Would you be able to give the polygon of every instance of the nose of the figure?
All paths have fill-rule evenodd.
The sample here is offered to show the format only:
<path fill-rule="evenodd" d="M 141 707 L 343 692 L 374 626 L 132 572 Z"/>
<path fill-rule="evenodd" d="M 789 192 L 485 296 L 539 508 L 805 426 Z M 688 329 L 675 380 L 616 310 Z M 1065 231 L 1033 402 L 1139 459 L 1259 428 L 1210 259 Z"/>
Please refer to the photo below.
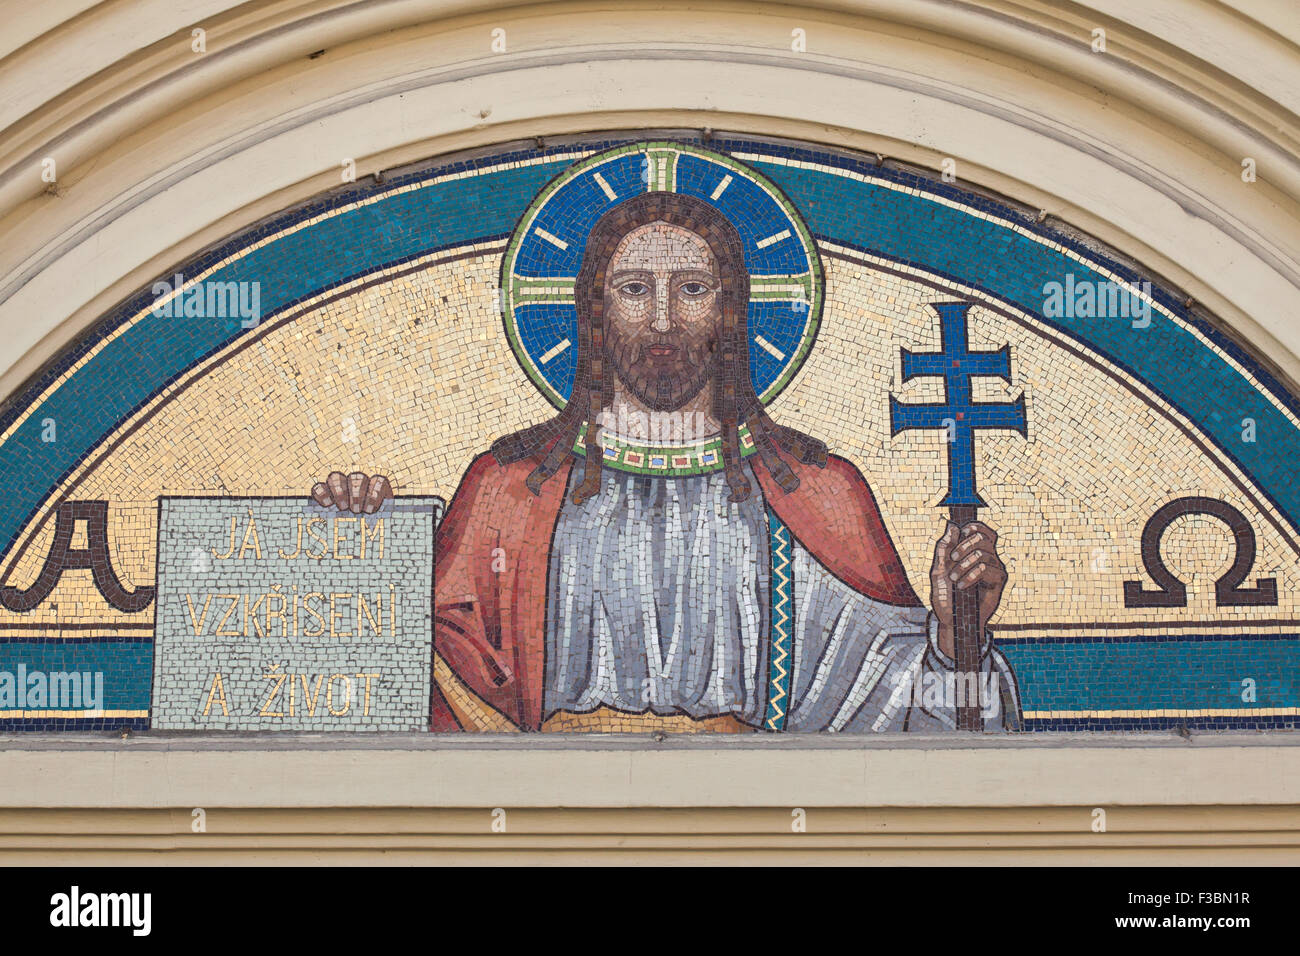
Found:
<path fill-rule="evenodd" d="M 665 334 L 672 330 L 672 318 L 670 314 L 670 304 L 671 296 L 666 284 L 658 284 L 654 305 L 655 309 L 655 315 L 651 327 L 652 331 L 661 334 Z"/>

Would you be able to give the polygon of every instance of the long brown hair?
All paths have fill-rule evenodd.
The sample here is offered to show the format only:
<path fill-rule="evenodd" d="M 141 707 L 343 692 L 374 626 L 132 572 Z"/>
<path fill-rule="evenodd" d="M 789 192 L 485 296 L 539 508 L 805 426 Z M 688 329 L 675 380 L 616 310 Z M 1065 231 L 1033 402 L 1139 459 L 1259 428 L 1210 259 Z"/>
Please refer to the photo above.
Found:
<path fill-rule="evenodd" d="M 721 279 L 720 302 L 722 321 L 715 354 L 712 413 L 722 424 L 722 460 L 733 503 L 747 498 L 752 488 L 741 466 L 738 428 L 746 422 L 763 464 L 784 491 L 794 491 L 800 481 L 777 452 L 778 447 L 804 463 L 825 466 L 828 451 L 821 441 L 772 421 L 755 393 L 750 376 L 747 336 L 747 310 L 750 284 L 740 236 L 730 221 L 710 204 L 688 195 L 658 191 L 642 194 L 614 206 L 599 219 L 589 235 L 575 287 L 578 335 L 577 362 L 573 386 L 566 407 L 555 417 L 497 440 L 490 450 L 500 465 L 544 454 L 525 482 L 535 496 L 570 454 L 584 421 L 589 423 L 584 442 L 586 467 L 581 485 L 574 492 L 572 502 L 580 504 L 600 491 L 603 457 L 595 425 L 602 410 L 612 402 L 615 371 L 605 346 L 604 299 L 606 271 L 618 244 L 632 230 L 658 221 L 688 229 L 704 239 L 716 259 Z"/>

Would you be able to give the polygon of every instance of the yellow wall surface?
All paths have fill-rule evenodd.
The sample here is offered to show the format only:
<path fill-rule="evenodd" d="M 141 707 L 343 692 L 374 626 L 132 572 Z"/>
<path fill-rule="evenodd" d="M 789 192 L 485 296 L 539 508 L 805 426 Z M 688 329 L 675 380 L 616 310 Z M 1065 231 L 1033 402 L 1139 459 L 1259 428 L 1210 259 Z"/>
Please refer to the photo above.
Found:
<path fill-rule="evenodd" d="M 267 216 L 337 186 L 347 161 L 363 177 L 456 151 L 596 130 L 714 129 L 852 148 L 937 171 L 951 159 L 963 184 L 1004 195 L 1151 268 L 1286 384 L 1300 381 L 1300 329 L 1292 305 L 1300 288 L 1300 32 L 1287 2 L 931 3 L 882 0 L 675 3 L 263 2 L 137 2 L 17 7 L 0 47 L 0 394 L 11 395 L 104 313 L 166 269 Z M 1037 735 L 1033 741 L 728 742 L 592 737 L 571 743 L 386 739 L 360 746 L 311 737 L 146 739 L 4 737 L 0 742 L 0 857 L 7 861 L 190 862 L 513 860 L 703 862 L 1295 862 L 1300 831 L 1300 752 L 1288 732 L 1241 735 Z M 546 413 L 498 336 L 488 296 L 499 248 L 319 308 L 327 343 L 373 338 L 354 415 L 386 426 L 363 434 L 374 469 L 449 499 L 467 460 L 497 436 Z M 1172 486 L 1163 459 L 1188 462 L 1178 478 L 1247 512 L 1258 532 L 1258 567 L 1282 583 L 1280 616 L 1294 615 L 1294 555 L 1262 503 L 1241 493 L 1230 464 L 1191 451 L 1171 418 L 1148 422 L 1153 400 L 1097 372 L 1071 371 L 1091 399 L 1081 419 L 1077 394 L 1045 388 L 1063 354 L 1048 330 L 990 314 L 987 346 L 1010 341 L 1031 400 L 1060 406 L 1032 447 L 1004 446 L 1005 482 L 1028 488 L 1090 487 L 1106 455 L 1081 455 L 1083 434 L 1126 449 L 1148 441 L 1150 469 L 1130 475 L 1123 500 L 1093 502 L 1110 523 L 1050 530 L 998 516 L 1024 576 L 1059 596 L 1051 616 L 1010 593 L 1002 623 L 1045 627 L 1073 619 L 1094 589 L 1137 577 L 1141 522 Z M 224 429 L 223 476 L 249 474 L 249 492 L 299 494 L 316 479 L 313 462 L 356 457 L 329 426 L 263 448 L 250 425 L 287 416 L 285 393 L 268 380 L 264 403 L 229 407 L 220 396 L 291 365 L 326 383 L 338 349 L 310 349 L 293 324 L 262 333 L 252 357 L 224 364 L 132 433 L 115 456 L 79 469 L 80 496 L 109 498 L 124 579 L 152 580 L 155 497 L 183 476 L 190 493 L 205 493 L 202 435 Z M 933 532 L 924 494 L 906 470 L 874 468 L 870 448 L 888 436 L 849 429 L 840 402 L 865 402 L 841 356 L 852 352 L 882 377 L 894 373 L 886 342 L 932 350 L 936 333 L 919 318 L 936 294 L 921 275 L 888 278 L 846 250 L 826 249 L 828 302 L 843 317 L 779 407 L 780 420 L 818 434 L 862 469 L 884 502 L 911 580 L 924 579 Z M 430 414 L 403 381 L 437 381 L 448 368 L 491 409 L 434 452 L 402 445 L 401 428 Z M 383 315 L 456 296 L 465 320 L 439 342 L 405 341 L 422 363 L 385 364 Z M 1228 565 L 1230 549 L 1189 517 L 1164 539 L 1165 555 L 1205 584 Z M 1085 580 L 1061 575 L 1060 531 L 1117 557 Z M 53 528 L 45 527 L 12 572 L 18 584 L 35 578 Z M 67 579 L 57 598 L 94 609 L 89 583 Z M 906 458 L 918 470 L 937 468 L 939 450 L 918 440 Z M 159 450 L 178 421 L 191 423 L 197 442 Z M 1183 614 L 1205 614 L 1203 586 Z M 1052 509 L 1027 498 L 1019 515 Z M 924 401 L 921 382 L 902 395 Z"/>

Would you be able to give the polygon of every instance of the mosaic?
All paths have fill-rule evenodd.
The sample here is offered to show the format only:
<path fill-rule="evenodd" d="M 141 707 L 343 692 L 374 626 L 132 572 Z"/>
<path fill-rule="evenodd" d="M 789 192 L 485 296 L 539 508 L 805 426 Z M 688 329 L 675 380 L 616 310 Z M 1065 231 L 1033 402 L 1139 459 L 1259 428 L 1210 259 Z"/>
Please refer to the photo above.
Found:
<path fill-rule="evenodd" d="M 430 680 L 432 543 L 441 500 L 389 498 L 360 513 L 328 511 L 311 499 L 160 498 L 152 727 L 165 730 L 278 729 L 286 721 L 297 729 L 414 731 L 426 725 Z"/>
<path fill-rule="evenodd" d="M 212 731 L 883 732 L 1286 728 L 1300 721 L 1300 614 L 1295 595 L 1300 497 L 1287 466 L 1300 451 L 1296 401 L 1247 352 L 1187 310 L 1175 292 L 1018 209 L 953 183 L 846 153 L 788 143 L 586 137 L 567 144 L 442 161 L 318 198 L 177 267 L 109 315 L 3 407 L 0 455 L 12 491 L 0 508 L 0 728 L 12 730 Z"/>

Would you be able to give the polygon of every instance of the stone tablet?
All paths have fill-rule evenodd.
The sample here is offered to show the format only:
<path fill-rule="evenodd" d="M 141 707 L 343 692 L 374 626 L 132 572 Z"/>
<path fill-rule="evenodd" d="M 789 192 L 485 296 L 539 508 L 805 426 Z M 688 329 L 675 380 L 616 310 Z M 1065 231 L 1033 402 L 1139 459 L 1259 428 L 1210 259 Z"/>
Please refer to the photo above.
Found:
<path fill-rule="evenodd" d="M 305 498 L 164 498 L 160 500 L 152 729 L 169 730 L 414 731 L 427 728 L 430 687 L 434 533 L 445 503 L 435 496 L 391 499 L 373 516 L 326 510 Z"/>

